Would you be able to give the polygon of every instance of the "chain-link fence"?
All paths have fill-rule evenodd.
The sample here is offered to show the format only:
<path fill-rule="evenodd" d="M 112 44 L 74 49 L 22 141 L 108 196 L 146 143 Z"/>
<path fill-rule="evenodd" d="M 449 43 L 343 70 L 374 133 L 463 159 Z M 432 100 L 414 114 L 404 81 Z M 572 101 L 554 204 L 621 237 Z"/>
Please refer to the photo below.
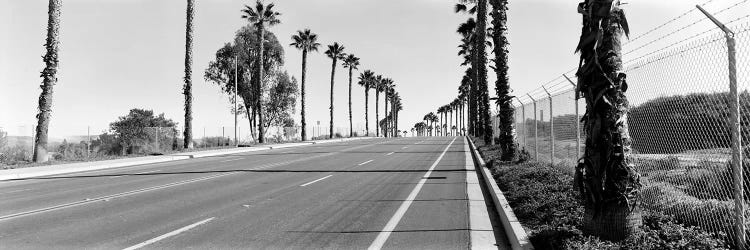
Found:
<path fill-rule="evenodd" d="M 625 71 L 627 75 L 629 107 L 628 120 L 632 142 L 632 161 L 640 174 L 642 183 L 641 200 L 642 207 L 672 215 L 686 225 L 696 226 L 725 237 L 728 241 L 737 242 L 739 237 L 745 237 L 736 228 L 750 228 L 750 221 L 746 219 L 750 211 L 746 203 L 750 198 L 750 161 L 740 161 L 742 170 L 732 159 L 733 154 L 742 151 L 739 146 L 732 150 L 732 99 L 739 98 L 740 135 L 746 156 L 750 151 L 750 91 L 750 23 L 730 26 L 736 43 L 736 59 L 730 59 L 727 38 L 724 32 L 714 31 L 702 38 L 683 43 L 678 46 L 669 46 L 625 62 Z M 549 162 L 573 172 L 576 161 L 583 156 L 584 138 L 583 125 L 580 121 L 586 110 L 584 99 L 576 100 L 574 88 L 574 71 L 570 71 L 525 96 L 518 96 L 515 111 L 517 138 L 520 147 L 529 152 L 531 157 L 539 161 Z M 737 87 L 736 96 L 730 91 L 731 78 L 735 78 Z M 739 171 L 744 175 L 744 185 L 737 181 Z M 730 74 L 731 64 L 735 64 L 736 76 Z M 739 191 L 744 191 L 744 202 L 738 198 Z M 737 207 L 745 207 L 738 213 Z"/>

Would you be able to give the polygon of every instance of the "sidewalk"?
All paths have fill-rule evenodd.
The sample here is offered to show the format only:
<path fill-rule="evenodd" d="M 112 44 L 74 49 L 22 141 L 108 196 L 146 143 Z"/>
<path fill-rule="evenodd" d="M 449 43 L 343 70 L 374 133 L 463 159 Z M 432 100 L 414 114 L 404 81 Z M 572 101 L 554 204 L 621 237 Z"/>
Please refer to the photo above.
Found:
<path fill-rule="evenodd" d="M 188 159 L 240 153 L 266 150 L 284 148 L 296 147 L 308 145 L 351 141 L 356 140 L 371 139 L 376 137 L 356 137 L 352 138 L 346 138 L 310 141 L 297 143 L 288 143 L 265 145 L 254 147 L 245 147 L 177 153 L 168 155 L 136 157 L 111 160 L 85 162 L 22 168 L 4 170 L 0 170 L 0 181 L 16 179 L 30 178 L 43 176 L 64 174 L 71 173 L 95 170 L 107 169 L 131 166 L 167 162 Z"/>

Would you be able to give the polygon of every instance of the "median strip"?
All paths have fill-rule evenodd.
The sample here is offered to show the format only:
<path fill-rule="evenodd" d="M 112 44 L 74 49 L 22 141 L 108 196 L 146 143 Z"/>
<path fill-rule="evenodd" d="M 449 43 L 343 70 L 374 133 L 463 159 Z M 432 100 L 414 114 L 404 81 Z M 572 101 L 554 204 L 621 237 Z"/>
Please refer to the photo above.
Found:
<path fill-rule="evenodd" d="M 202 224 L 204 224 L 214 219 L 216 217 L 212 217 L 192 224 L 178 229 L 174 231 L 168 233 L 149 240 L 133 246 L 123 249 L 126 250 L 131 250 L 138 249 L 143 247 L 154 243 L 164 239 L 181 233 L 189 230 L 198 226 Z"/>
<path fill-rule="evenodd" d="M 299 186 L 304 187 L 306 186 L 317 182 L 323 180 L 332 176 L 333 175 L 329 175 L 324 177 L 323 177 L 307 183 L 301 185 Z"/>
<path fill-rule="evenodd" d="M 450 147 L 456 139 L 454 136 L 454 139 L 450 142 L 421 179 L 411 192 L 407 198 L 400 206 L 395 213 L 368 248 L 370 250 L 377 250 L 381 249 L 395 228 L 410 206 L 420 191 L 427 179 Z"/>

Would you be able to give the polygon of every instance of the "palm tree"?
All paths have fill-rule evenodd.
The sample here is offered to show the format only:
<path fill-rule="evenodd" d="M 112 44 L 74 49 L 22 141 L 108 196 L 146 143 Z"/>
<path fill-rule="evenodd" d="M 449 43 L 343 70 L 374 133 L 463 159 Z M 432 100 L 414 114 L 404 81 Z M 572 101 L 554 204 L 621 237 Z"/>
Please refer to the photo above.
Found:
<path fill-rule="evenodd" d="M 392 89 L 395 85 L 393 84 L 393 80 L 389 78 L 384 78 L 381 84 L 382 90 L 384 93 L 384 98 L 385 104 L 384 102 L 385 113 L 386 118 L 388 115 L 388 104 L 390 96 Z M 388 123 L 385 123 L 385 126 L 384 131 L 386 131 L 384 134 L 385 137 L 388 137 Z"/>
<path fill-rule="evenodd" d="M 399 112 L 403 110 L 402 101 L 400 94 L 394 91 L 392 95 L 392 113 L 394 114 L 394 118 L 392 122 L 392 131 L 395 137 L 398 137 L 399 132 L 398 129 L 398 124 Z"/>
<path fill-rule="evenodd" d="M 626 86 L 624 73 L 620 73 L 622 69 L 621 36 L 629 32 L 626 17 L 618 1 L 610 2 L 599 0 L 587 0 L 579 5 L 579 13 L 583 13 L 583 25 L 581 37 L 576 51 L 580 51 L 581 65 L 577 72 L 579 93 L 585 96 L 587 108 L 584 117 L 586 140 L 584 156 L 576 169 L 575 178 L 576 189 L 580 192 L 584 211 L 582 226 L 584 233 L 596 235 L 605 240 L 621 240 L 634 233 L 642 223 L 640 209 L 637 204 L 641 184 L 637 173 L 630 163 L 631 144 L 627 123 L 628 101 L 624 93 Z M 598 54 L 603 51 L 608 53 Z"/>
<path fill-rule="evenodd" d="M 470 67 L 466 70 L 464 78 L 462 80 L 462 84 L 468 84 L 469 88 L 469 123 L 468 125 L 472 135 L 475 135 L 477 122 L 476 118 L 478 114 L 476 97 L 477 87 L 476 88 L 477 76 L 476 70 L 477 60 L 475 50 L 475 42 L 474 42 L 476 35 L 474 31 L 476 28 L 477 24 L 473 18 L 469 18 L 466 22 L 461 24 L 456 31 L 458 33 L 462 36 L 462 44 L 458 46 L 460 49 L 457 55 L 464 56 L 464 62 L 460 65 L 470 65 Z M 456 8 L 457 12 L 461 11 L 458 4 Z M 476 8 L 472 8 L 472 10 L 476 10 Z"/>
<path fill-rule="evenodd" d="M 381 91 L 382 93 L 383 89 L 383 79 L 382 75 L 377 75 L 373 81 L 375 90 L 376 90 L 376 136 L 379 137 L 379 129 L 379 122 L 378 124 L 379 118 L 379 96 Z"/>
<path fill-rule="evenodd" d="M 360 58 L 357 57 L 352 54 L 349 54 L 344 60 L 343 66 L 349 69 L 349 100 L 348 98 L 349 104 L 349 118 L 350 132 L 349 136 L 351 137 L 353 136 L 352 115 L 351 99 L 352 93 L 351 95 L 352 89 L 352 76 L 353 70 L 356 70 L 360 64 L 359 62 Z"/>
<path fill-rule="evenodd" d="M 333 45 L 328 45 L 328 50 L 324 52 L 328 57 L 332 59 L 331 80 L 330 87 L 331 85 L 330 96 L 330 133 L 329 138 L 333 138 L 334 134 L 334 125 L 333 121 L 334 117 L 334 108 L 333 104 L 334 98 L 334 82 L 336 63 L 338 59 L 344 59 L 346 55 L 343 51 L 344 51 L 344 46 L 339 44 L 336 41 Z"/>
<path fill-rule="evenodd" d="M 430 126 L 434 128 L 435 127 L 434 125 L 437 121 L 438 123 L 438 118 L 433 111 L 428 114 L 429 115 L 429 119 L 428 121 L 430 122 Z M 433 134 L 431 133 L 430 135 L 432 136 Z"/>
<path fill-rule="evenodd" d="M 188 149 L 193 148 L 192 131 L 192 56 L 193 34 L 194 1 L 195 0 L 187 0 L 186 19 L 186 29 L 185 64 L 183 93 L 185 97 L 185 124 L 183 133 L 184 135 L 184 148 Z"/>
<path fill-rule="evenodd" d="M 302 62 L 301 85 L 301 140 L 304 141 L 306 140 L 306 128 L 305 105 L 305 92 L 306 72 L 307 56 L 308 52 L 317 52 L 320 45 L 317 41 L 317 34 L 311 32 L 310 29 L 306 29 L 303 31 L 297 31 L 297 34 L 292 36 L 293 43 L 289 44 L 302 51 Z"/>
<path fill-rule="evenodd" d="M 374 77 L 374 73 L 373 72 L 369 70 L 365 70 L 364 72 L 360 74 L 359 79 L 360 79 L 358 83 L 359 85 L 364 87 L 365 89 L 365 130 L 366 136 L 369 136 L 369 110 L 368 106 L 369 102 L 369 91 L 373 86 Z"/>
<path fill-rule="evenodd" d="M 36 135 L 32 160 L 35 162 L 44 162 L 48 161 L 48 130 L 51 113 L 53 88 L 57 81 L 57 77 L 59 42 L 59 33 L 61 10 L 61 0 L 49 0 L 48 5 L 48 22 L 46 44 L 45 42 L 46 53 L 43 59 L 46 65 L 44 69 L 40 74 L 43 79 L 41 87 L 42 91 L 39 97 L 38 107 L 39 111 L 36 117 L 37 118 Z"/>
<path fill-rule="evenodd" d="M 495 64 L 493 68 L 496 74 L 495 90 L 498 97 L 496 103 L 498 107 L 499 125 L 499 132 L 498 139 L 501 149 L 501 155 L 500 159 L 503 161 L 511 161 L 515 158 L 517 147 L 515 141 L 514 114 L 514 110 L 512 106 L 512 96 L 510 96 L 510 89 L 508 77 L 508 41 L 506 36 L 507 30 L 507 10 L 508 0 L 489 0 L 492 10 L 490 14 L 492 17 L 492 29 L 491 36 L 494 44 L 493 49 L 495 56 L 494 60 Z"/>
<path fill-rule="evenodd" d="M 255 9 L 245 4 L 245 9 L 241 10 L 244 14 L 241 17 L 245 19 L 257 29 L 258 42 L 258 47 L 257 51 L 258 55 L 258 62 L 256 66 L 258 71 L 258 77 L 255 85 L 256 93 L 260 93 L 262 88 L 264 64 L 264 57 L 263 49 L 265 28 L 279 24 L 281 22 L 278 18 L 281 14 L 277 12 L 272 8 L 276 5 L 272 3 L 265 5 L 259 0 L 256 3 Z M 256 97 L 256 104 L 255 104 L 258 116 L 259 131 L 259 143 L 264 143 L 265 131 L 263 124 L 263 115 L 260 94 L 258 99 Z"/>

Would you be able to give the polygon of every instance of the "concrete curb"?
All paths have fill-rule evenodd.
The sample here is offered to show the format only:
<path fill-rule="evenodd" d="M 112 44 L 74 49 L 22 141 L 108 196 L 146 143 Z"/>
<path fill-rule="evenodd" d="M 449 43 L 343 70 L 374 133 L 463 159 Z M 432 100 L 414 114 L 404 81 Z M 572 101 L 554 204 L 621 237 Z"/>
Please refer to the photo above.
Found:
<path fill-rule="evenodd" d="M 0 170 L 0 181 L 30 178 L 53 175 L 65 174 L 88 171 L 108 169 L 147 164 L 160 163 L 187 159 L 209 157 L 214 156 L 249 152 L 302 146 L 323 143 L 343 142 L 356 140 L 371 139 L 376 137 L 356 137 L 319 141 L 313 141 L 297 143 L 279 144 L 256 147 L 250 147 L 223 149 L 178 153 L 169 155 L 136 157 L 111 160 L 85 162 L 33 167 L 4 170 Z"/>
<path fill-rule="evenodd" d="M 512 249 L 517 250 L 532 250 L 534 249 L 532 245 L 529 241 L 526 233 L 521 224 L 517 219 L 508 202 L 497 185 L 495 181 L 476 148 L 471 139 L 468 139 L 474 161 L 477 165 L 484 180 L 487 185 L 488 190 L 492 190 L 491 196 L 497 210 L 497 212 L 505 230 L 507 238 L 509 239 Z"/>

